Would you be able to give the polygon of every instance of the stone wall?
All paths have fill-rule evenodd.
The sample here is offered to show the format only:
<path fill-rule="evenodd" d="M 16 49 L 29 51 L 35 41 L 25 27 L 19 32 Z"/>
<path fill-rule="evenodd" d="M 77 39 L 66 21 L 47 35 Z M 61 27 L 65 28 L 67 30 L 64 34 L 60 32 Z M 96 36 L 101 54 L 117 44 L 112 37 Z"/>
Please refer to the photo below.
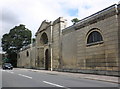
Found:
<path fill-rule="evenodd" d="M 17 66 L 20 67 L 30 68 L 34 68 L 36 66 L 35 62 L 36 56 L 36 48 L 35 47 L 31 47 L 29 46 L 28 48 L 24 50 L 24 49 L 21 50 L 18 55 Z"/>
<path fill-rule="evenodd" d="M 67 28 L 63 30 L 62 49 L 62 57 L 64 67 L 62 70 L 70 71 L 68 70 L 90 73 L 96 73 L 100 74 L 99 70 L 100 71 L 102 71 L 101 74 L 118 75 L 117 72 L 115 73 L 110 71 L 116 71 L 118 70 L 118 59 L 119 61 L 118 54 L 118 18 L 116 18 L 117 16 L 116 5 L 114 5 L 112 6 L 107 8 L 88 17 L 84 19 L 83 19 L 78 23 L 77 24 Z M 100 32 L 103 38 L 103 41 L 99 43 L 95 44 L 87 44 L 87 39 L 89 34 L 92 30 Z M 108 72 L 109 71 L 111 72 Z"/>
<path fill-rule="evenodd" d="M 119 68 L 118 66 L 119 74 L 120 76 L 120 3 L 119 1 L 118 8 L 118 62 Z"/>
<path fill-rule="evenodd" d="M 63 58 L 62 62 L 63 60 L 62 64 L 63 68 L 62 66 L 63 70 L 65 68 L 72 68 L 76 69 L 77 67 L 76 63 L 77 65 L 77 43 L 76 34 L 78 34 L 74 31 L 75 32 L 70 32 L 66 34 L 63 34 L 62 38 L 63 36 L 62 41 L 62 60 Z"/>

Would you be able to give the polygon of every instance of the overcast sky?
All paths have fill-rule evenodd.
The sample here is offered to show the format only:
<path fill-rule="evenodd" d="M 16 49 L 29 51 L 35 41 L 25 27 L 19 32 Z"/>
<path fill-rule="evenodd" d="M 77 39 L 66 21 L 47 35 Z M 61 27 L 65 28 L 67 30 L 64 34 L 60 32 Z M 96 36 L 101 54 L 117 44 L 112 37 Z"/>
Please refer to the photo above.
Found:
<path fill-rule="evenodd" d="M 120 1 L 118 0 L 0 0 L 0 39 L 1 39 L 3 34 L 8 33 L 10 29 L 17 25 L 22 24 L 26 25 L 26 28 L 30 29 L 32 32 L 33 38 L 42 21 L 45 20 L 52 21 L 58 18 L 59 17 L 63 17 L 68 20 L 68 25 L 69 27 L 72 23 L 71 24 L 71 19 L 75 18 L 82 19 L 90 15 L 107 7 L 111 5 L 116 4 Z M 1 52 L 1 47 L 0 50 Z M 1 40 L 0 42 L 1 44 Z"/>

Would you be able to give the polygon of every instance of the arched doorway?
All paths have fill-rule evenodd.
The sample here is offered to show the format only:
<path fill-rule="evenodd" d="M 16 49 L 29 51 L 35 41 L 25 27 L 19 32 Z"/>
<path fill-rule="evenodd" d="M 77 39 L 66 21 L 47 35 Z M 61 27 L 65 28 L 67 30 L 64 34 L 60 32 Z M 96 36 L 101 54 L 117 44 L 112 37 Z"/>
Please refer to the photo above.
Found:
<path fill-rule="evenodd" d="M 45 54 L 45 70 L 48 70 L 49 69 L 50 61 L 49 57 L 49 53 L 48 49 L 46 49 Z"/>

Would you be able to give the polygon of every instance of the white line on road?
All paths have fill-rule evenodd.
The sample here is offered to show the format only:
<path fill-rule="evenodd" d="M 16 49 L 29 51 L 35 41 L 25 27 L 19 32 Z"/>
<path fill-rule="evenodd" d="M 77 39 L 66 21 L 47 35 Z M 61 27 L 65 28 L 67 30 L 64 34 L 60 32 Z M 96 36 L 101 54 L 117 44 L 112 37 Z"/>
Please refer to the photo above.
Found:
<path fill-rule="evenodd" d="M 17 75 L 22 76 L 27 78 L 32 79 L 32 77 L 21 74 L 19 74 Z"/>
<path fill-rule="evenodd" d="M 8 73 L 14 74 L 13 73 L 15 72 L 8 71 Z"/>
<path fill-rule="evenodd" d="M 6 70 L 1 70 L 4 71 Z"/>
<path fill-rule="evenodd" d="M 55 86 L 64 88 L 62 87 L 65 87 L 54 83 L 53 83 L 45 81 L 43 81 L 44 83 L 49 84 Z"/>
<path fill-rule="evenodd" d="M 1 70 L 9 73 L 12 73 L 13 75 L 14 72 L 7 70 Z"/>

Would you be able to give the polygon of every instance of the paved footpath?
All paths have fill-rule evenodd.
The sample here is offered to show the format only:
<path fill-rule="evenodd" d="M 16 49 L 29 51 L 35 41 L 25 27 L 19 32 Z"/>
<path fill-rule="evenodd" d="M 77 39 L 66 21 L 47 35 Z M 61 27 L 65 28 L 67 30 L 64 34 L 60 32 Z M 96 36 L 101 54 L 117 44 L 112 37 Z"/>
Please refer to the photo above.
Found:
<path fill-rule="evenodd" d="M 25 71 L 29 70 L 27 71 L 41 72 L 52 74 L 56 74 L 68 76 L 75 77 L 77 77 L 85 79 L 90 79 L 94 80 L 103 81 L 115 83 L 119 83 L 120 85 L 120 78 L 118 77 L 110 76 L 100 75 L 86 74 L 76 73 L 62 72 L 55 71 L 43 70 L 30 69 L 26 69 L 22 68 L 22 70 L 27 70 Z M 20 69 L 21 69 L 21 68 L 20 67 Z"/>

